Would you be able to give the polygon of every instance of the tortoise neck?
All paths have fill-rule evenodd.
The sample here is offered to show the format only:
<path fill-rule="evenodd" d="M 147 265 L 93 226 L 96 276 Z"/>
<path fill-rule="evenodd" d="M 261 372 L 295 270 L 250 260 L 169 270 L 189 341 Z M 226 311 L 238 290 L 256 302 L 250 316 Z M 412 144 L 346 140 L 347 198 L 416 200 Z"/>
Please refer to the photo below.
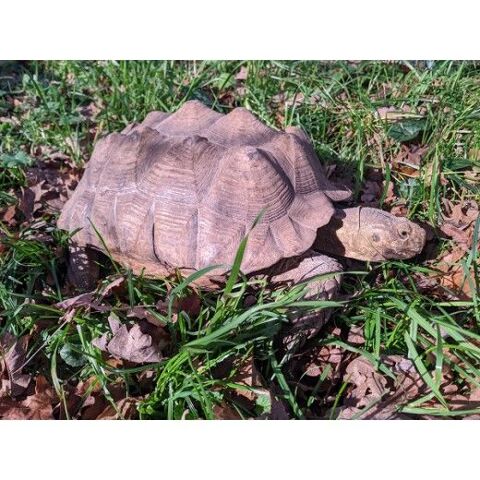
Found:
<path fill-rule="evenodd" d="M 334 212 L 329 223 L 318 230 L 316 239 L 313 246 L 315 250 L 339 256 L 345 256 L 352 257 L 351 253 L 354 249 L 355 240 L 354 236 L 355 228 L 355 224 L 359 225 L 360 216 L 359 207 L 343 209 L 337 208 Z"/>

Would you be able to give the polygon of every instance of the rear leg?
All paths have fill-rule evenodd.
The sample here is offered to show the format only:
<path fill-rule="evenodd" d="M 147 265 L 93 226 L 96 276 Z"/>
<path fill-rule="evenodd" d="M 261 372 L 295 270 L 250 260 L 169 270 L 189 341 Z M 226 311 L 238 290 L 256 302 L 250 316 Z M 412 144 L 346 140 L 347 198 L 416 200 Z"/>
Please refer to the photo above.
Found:
<path fill-rule="evenodd" d="M 298 258 L 286 259 L 275 266 L 272 272 L 272 282 L 280 284 L 296 284 L 323 274 L 326 278 L 315 279 L 308 283 L 305 299 L 314 300 L 330 300 L 334 299 L 340 287 L 342 267 L 339 261 L 311 250 Z M 331 314 L 331 309 L 323 309 L 315 312 L 291 312 L 290 317 L 291 322 L 284 334 L 282 343 L 289 351 L 302 345 L 305 341 L 318 333 L 328 320 Z M 281 273 L 274 273 L 280 269 Z"/>
<path fill-rule="evenodd" d="M 98 280 L 99 276 L 98 254 L 94 249 L 78 244 L 72 244 L 69 248 L 69 255 L 67 275 L 67 281 L 76 288 L 85 291 L 94 289 Z"/>

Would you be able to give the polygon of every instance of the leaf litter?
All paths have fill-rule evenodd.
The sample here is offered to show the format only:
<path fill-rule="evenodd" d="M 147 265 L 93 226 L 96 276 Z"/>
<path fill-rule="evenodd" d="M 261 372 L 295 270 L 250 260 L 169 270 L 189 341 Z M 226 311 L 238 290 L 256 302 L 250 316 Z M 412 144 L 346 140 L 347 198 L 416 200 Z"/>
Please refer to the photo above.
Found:
<path fill-rule="evenodd" d="M 156 363 L 161 361 L 163 357 L 161 353 L 161 345 L 155 342 L 152 336 L 145 332 L 145 323 L 136 323 L 129 329 L 126 325 L 122 324 L 115 314 L 112 312 L 108 318 L 108 322 L 112 333 L 107 333 L 92 341 L 93 345 L 117 358 L 127 360 L 133 363 Z"/>
<path fill-rule="evenodd" d="M 0 394 L 7 393 L 13 397 L 18 396 L 26 390 L 31 380 L 31 375 L 22 373 L 22 370 L 25 365 L 27 348 L 29 338 L 25 336 L 18 338 L 6 331 L 0 338 L 0 363 L 1 361 L 0 377 L 1 381 Z"/>

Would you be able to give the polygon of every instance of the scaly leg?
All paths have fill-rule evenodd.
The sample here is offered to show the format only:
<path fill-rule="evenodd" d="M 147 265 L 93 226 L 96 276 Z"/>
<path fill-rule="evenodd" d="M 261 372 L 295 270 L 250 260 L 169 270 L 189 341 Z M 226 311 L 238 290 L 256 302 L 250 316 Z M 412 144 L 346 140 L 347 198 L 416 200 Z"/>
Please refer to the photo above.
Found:
<path fill-rule="evenodd" d="M 69 258 L 67 274 L 67 278 L 68 282 L 80 290 L 91 290 L 95 288 L 99 275 L 98 256 L 96 251 L 90 248 L 76 244 L 72 244 L 69 249 Z"/>
<path fill-rule="evenodd" d="M 321 275 L 334 274 L 325 278 L 315 279 L 308 283 L 305 299 L 314 300 L 332 300 L 338 292 L 340 286 L 342 266 L 336 260 L 324 255 L 319 254 L 312 250 L 298 258 L 286 259 L 274 266 L 272 273 L 272 283 L 293 284 L 306 281 L 311 278 Z M 302 344 L 306 339 L 316 335 L 329 319 L 331 313 L 330 309 L 324 309 L 317 312 L 308 313 L 294 312 L 290 315 L 291 325 L 286 333 L 283 342 L 290 351 L 293 346 Z M 276 273 L 279 269 L 281 273 Z"/>

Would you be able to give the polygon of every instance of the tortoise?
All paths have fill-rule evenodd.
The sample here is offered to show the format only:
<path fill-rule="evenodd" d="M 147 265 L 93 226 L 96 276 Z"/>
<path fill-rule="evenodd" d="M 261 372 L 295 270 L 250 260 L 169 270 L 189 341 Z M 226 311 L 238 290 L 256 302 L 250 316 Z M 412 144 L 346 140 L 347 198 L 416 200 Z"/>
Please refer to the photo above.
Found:
<path fill-rule="evenodd" d="M 157 111 L 149 113 L 141 124 L 130 124 L 120 133 L 112 133 L 98 141 L 78 187 L 65 205 L 58 220 L 59 228 L 73 232 L 69 276 L 76 284 L 84 285 L 90 282 L 92 255 L 96 250 L 107 251 L 117 261 L 132 269 L 134 273 L 152 276 L 165 276 L 177 271 L 188 274 L 213 264 L 221 266 L 206 275 L 206 279 L 226 274 L 232 266 L 240 241 L 249 233 L 241 268 L 244 274 L 267 274 L 273 283 L 295 283 L 316 277 L 308 286 L 307 298 L 332 298 L 339 288 L 341 263 L 326 254 L 368 261 L 411 258 L 422 251 L 425 241 L 425 231 L 415 223 L 375 208 L 357 207 L 343 208 L 337 203 L 351 198 L 351 191 L 333 183 L 328 179 L 309 139 L 300 127 L 288 127 L 283 131 L 274 130 L 263 123 L 245 108 L 236 108 L 226 115 L 214 111 L 198 101 L 188 101 L 173 114 Z M 317 279 L 318 275 L 327 274 L 329 278 Z"/>

